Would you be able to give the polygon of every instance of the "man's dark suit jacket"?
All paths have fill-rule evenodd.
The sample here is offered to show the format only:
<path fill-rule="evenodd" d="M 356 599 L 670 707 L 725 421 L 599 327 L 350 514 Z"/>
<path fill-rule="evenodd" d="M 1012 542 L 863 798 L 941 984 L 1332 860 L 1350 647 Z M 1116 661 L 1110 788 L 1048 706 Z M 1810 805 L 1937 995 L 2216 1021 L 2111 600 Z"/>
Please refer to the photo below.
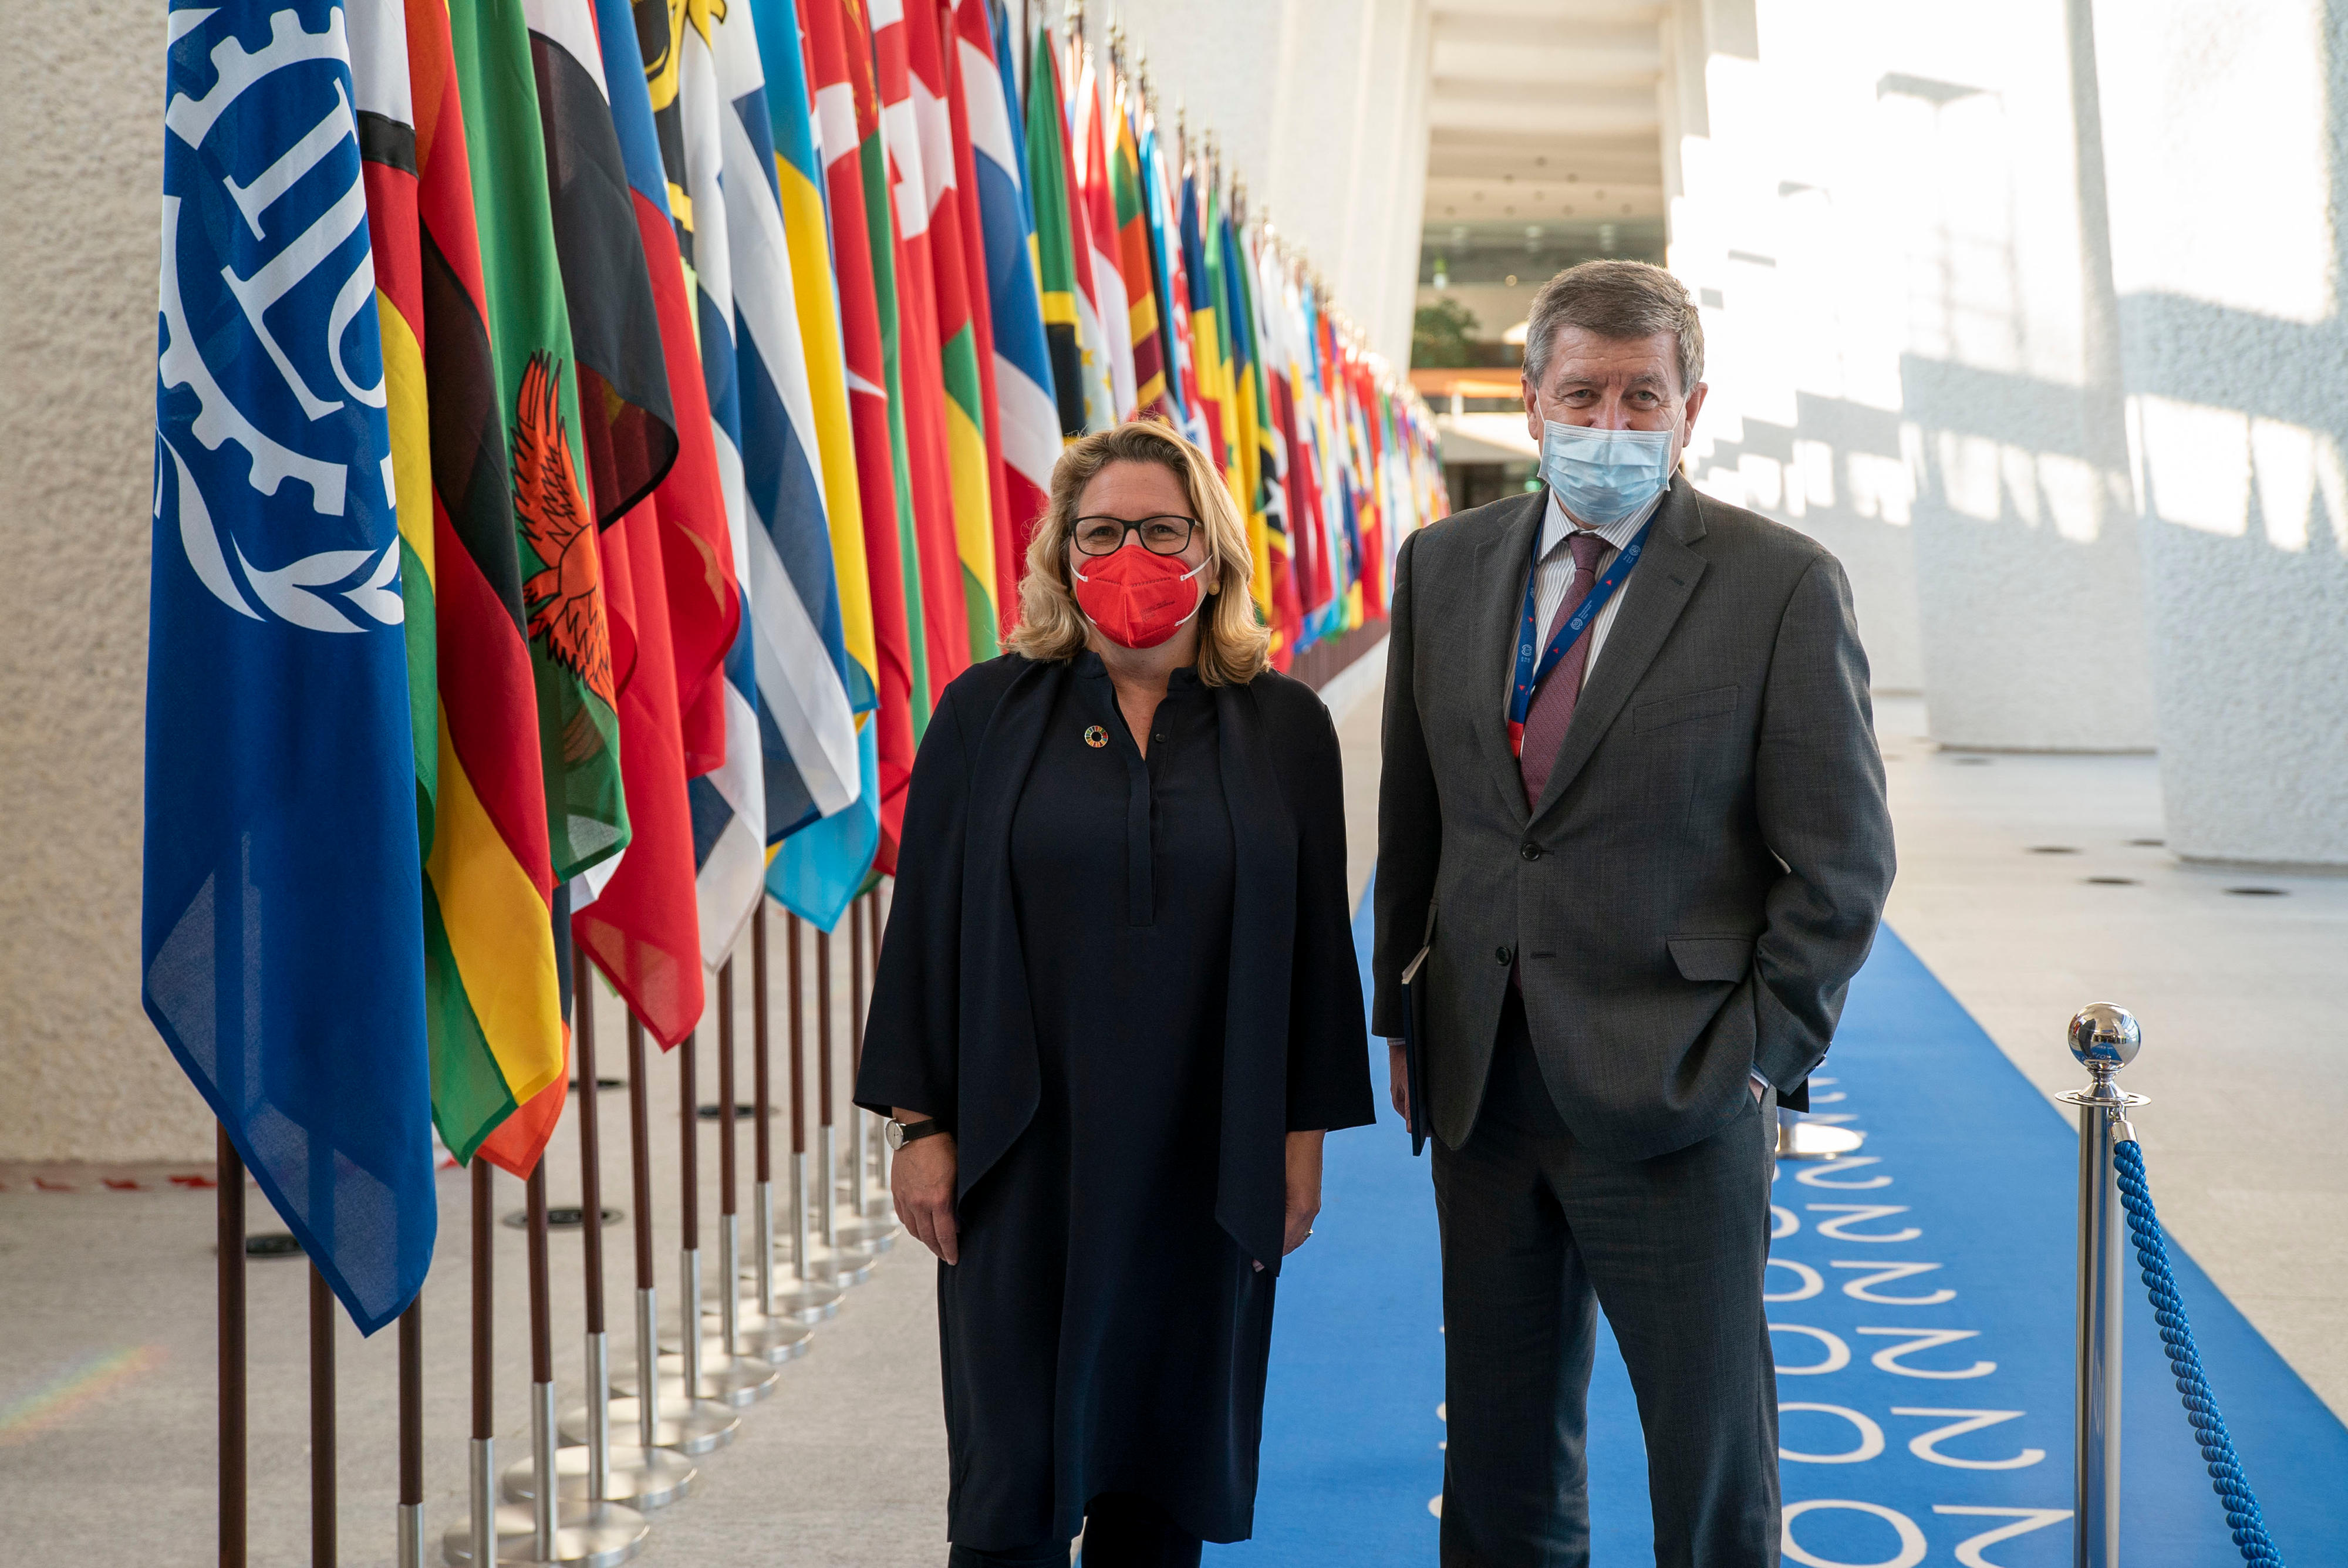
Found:
<path fill-rule="evenodd" d="M 1409 536 L 1399 553 L 1392 601 L 1376 882 L 1374 1030 L 1403 1035 L 1401 974 L 1433 927 L 1424 1047 L 1432 1129 L 1450 1148 L 1465 1144 L 1477 1118 L 1512 965 L 1519 970 L 1532 1041 L 1560 1114 L 1575 1138 L 1606 1159 L 1644 1160 L 1697 1143 L 1738 1114 L 1753 1070 L 1794 1100 L 1827 1052 L 1852 978 L 1868 954 L 1894 872 L 1893 837 L 1850 592 L 1839 562 L 1809 537 L 1701 493 L 1675 475 L 1579 701 L 1542 799 L 1529 811 L 1505 724 L 1524 590 L 1548 498 L 1540 491 L 1470 510 Z"/>

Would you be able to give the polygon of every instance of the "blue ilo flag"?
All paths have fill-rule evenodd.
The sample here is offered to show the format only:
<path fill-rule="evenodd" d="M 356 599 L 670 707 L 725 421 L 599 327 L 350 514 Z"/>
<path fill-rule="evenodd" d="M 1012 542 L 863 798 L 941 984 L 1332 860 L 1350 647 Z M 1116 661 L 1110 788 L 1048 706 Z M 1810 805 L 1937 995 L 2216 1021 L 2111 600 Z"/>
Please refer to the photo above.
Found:
<path fill-rule="evenodd" d="M 419 853 L 386 396 L 345 12 L 334 0 L 173 5 L 167 68 L 143 866 L 142 1000 L 164 1040 L 210 1103 L 267 1196 L 365 1333 L 391 1321 L 411 1302 L 428 1267 L 437 1229 L 424 1002 Z"/>

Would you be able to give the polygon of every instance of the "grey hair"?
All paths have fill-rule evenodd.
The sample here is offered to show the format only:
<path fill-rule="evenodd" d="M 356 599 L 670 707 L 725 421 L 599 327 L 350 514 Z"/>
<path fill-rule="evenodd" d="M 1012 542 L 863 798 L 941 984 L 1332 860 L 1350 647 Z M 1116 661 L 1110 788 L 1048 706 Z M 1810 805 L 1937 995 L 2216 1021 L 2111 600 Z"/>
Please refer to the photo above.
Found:
<path fill-rule="evenodd" d="M 1559 329 L 1573 325 L 1614 341 L 1637 340 L 1667 331 L 1675 336 L 1681 395 L 1688 393 L 1703 377 L 1704 348 L 1699 313 L 1686 288 L 1667 270 L 1646 263 L 1626 260 L 1592 260 L 1564 270 L 1545 283 L 1535 295 L 1529 315 L 1523 371 L 1526 380 L 1538 387 L 1544 375 Z"/>

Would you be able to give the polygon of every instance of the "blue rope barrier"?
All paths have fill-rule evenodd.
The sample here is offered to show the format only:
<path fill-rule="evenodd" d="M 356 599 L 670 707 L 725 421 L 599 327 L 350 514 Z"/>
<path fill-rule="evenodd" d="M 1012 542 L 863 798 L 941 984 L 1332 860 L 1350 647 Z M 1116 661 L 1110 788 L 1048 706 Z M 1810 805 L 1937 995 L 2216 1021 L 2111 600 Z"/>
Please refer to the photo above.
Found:
<path fill-rule="evenodd" d="M 2216 1491 L 2223 1505 L 2234 1541 L 2245 1563 L 2282 1568 L 2283 1560 L 2268 1534 L 2256 1500 L 2238 1460 L 2230 1433 L 2205 1377 L 2183 1301 L 2177 1289 L 2147 1185 L 2139 1145 L 2131 1139 L 2114 1144 L 2117 1181 L 2137 1257 L 2175 1380 Z"/>

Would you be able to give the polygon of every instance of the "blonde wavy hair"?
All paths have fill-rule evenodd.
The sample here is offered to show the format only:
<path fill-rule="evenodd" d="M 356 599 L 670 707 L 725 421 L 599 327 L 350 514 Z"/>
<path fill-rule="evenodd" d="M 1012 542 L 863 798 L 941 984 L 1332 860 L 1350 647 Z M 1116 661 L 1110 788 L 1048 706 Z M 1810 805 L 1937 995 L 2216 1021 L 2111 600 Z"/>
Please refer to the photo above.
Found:
<path fill-rule="evenodd" d="M 1030 541 L 1020 592 L 1021 617 L 1007 639 L 1008 649 L 1038 663 L 1067 660 L 1085 649 L 1089 623 L 1076 601 L 1068 577 L 1067 551 L 1082 494 L 1094 478 L 1111 463 L 1152 463 L 1166 469 L 1182 481 L 1194 515 L 1205 531 L 1210 567 L 1196 667 L 1202 685 L 1246 684 L 1269 666 L 1269 631 L 1259 624 L 1248 587 L 1253 565 L 1247 533 L 1226 486 L 1207 454 L 1156 420 L 1135 420 L 1084 438 L 1065 448 L 1054 469 L 1049 503 Z"/>

